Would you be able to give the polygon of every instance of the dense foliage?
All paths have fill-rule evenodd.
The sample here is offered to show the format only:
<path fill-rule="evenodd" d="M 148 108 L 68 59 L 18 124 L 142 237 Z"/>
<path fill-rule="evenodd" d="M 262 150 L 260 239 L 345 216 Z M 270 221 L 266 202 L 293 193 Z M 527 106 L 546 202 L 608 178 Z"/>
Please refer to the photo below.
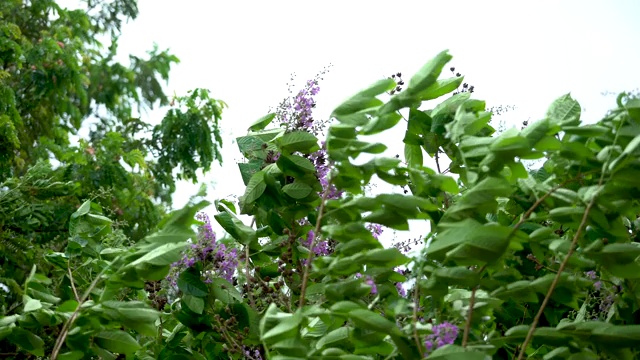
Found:
<path fill-rule="evenodd" d="M 60 8 L 54 0 L 10 1 L 0 3 L 0 189 L 0 277 L 10 277 L 22 283 L 42 249 L 62 250 L 66 246 L 70 217 L 88 197 L 102 207 L 129 241 L 138 241 L 155 229 L 170 205 L 177 178 L 196 181 L 196 169 L 207 171 L 214 161 L 221 161 L 219 150 L 221 144 L 218 123 L 225 104 L 210 98 L 206 89 L 197 89 L 185 96 L 170 99 L 164 94 L 161 82 L 168 79 L 170 67 L 179 60 L 172 54 L 154 48 L 145 58 L 130 56 L 130 64 L 122 64 L 114 60 L 122 21 L 137 16 L 136 2 L 131 0 L 89 1 L 86 9 L 70 10 Z M 159 125 L 151 126 L 141 118 L 153 105 L 173 105 Z M 81 128 L 90 128 L 89 137 L 73 141 Z M 98 40 L 110 43 L 106 49 Z"/>
<path fill-rule="evenodd" d="M 544 119 L 498 133 L 490 124 L 493 115 L 459 76 L 440 78 L 452 56 L 442 51 L 405 83 L 400 74 L 378 81 L 334 108 L 330 121 L 313 119 L 314 98 L 320 90 L 319 77 L 307 82 L 303 88 L 249 127 L 247 135 L 235 139 L 246 161 L 237 165 L 247 189 L 237 200 L 217 199 L 209 218 L 203 189 L 183 210 L 163 213 L 177 179 L 196 180 L 196 169 L 206 170 L 219 156 L 220 136 L 217 125 L 224 103 L 210 99 L 204 89 L 175 100 L 183 106 L 170 109 L 161 124 L 152 128 L 133 116 L 135 107 L 167 102 L 155 77 L 166 78 L 172 55 L 154 52 L 148 61 L 134 58 L 129 68 L 113 63 L 114 45 L 105 55 L 93 41 L 97 34 L 110 34 L 115 45 L 121 17 L 136 17 L 135 1 L 89 2 L 90 12 L 61 10 L 52 1 L 12 2 L 0 5 L 6 37 L 1 39 L 2 133 L 3 185 L 0 189 L 2 244 L 0 351 L 6 357 L 65 359 L 101 358 L 162 359 L 538 359 L 635 359 L 640 339 L 639 245 L 640 99 L 621 93 L 616 107 L 595 124 L 582 124 L 579 104 L 567 94 L 552 103 Z M 75 66 L 28 88 L 29 50 L 73 40 L 77 45 L 58 46 Z M 405 231 L 415 222 L 428 222 L 431 231 L 415 246 L 384 247 L 378 239 L 386 229 Z M 404 158 L 383 156 L 392 139 L 388 129 L 403 126 Z M 93 115 L 100 118 L 89 137 L 72 146 L 68 137 Z M 50 45 L 36 45 L 44 29 L 55 35 Z M 371 183 L 388 183 L 395 191 L 375 192 Z M 222 238 L 214 234 L 212 220 L 227 232 Z M 34 55 L 36 69 L 45 68 L 43 57 Z M 425 166 L 426 155 L 437 160 L 435 169 Z M 46 89 L 49 104 L 35 94 Z M 26 22 L 27 15 L 40 16 L 42 21 Z M 385 144 L 371 140 L 384 134 Z M 524 166 L 537 159 L 540 167 Z"/>

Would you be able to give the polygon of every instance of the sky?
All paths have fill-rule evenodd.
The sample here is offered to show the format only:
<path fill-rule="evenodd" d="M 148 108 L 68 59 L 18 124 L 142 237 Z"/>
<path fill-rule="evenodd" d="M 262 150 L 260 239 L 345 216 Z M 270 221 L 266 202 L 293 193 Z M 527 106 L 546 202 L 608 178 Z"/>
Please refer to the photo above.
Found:
<path fill-rule="evenodd" d="M 466 81 L 475 87 L 475 98 L 486 100 L 488 105 L 511 105 L 517 108 L 500 117 L 510 126 L 520 126 L 523 121 L 541 119 L 553 99 L 570 92 L 583 106 L 583 119 L 588 122 L 597 121 L 615 102 L 615 96 L 602 96 L 603 91 L 617 92 L 640 88 L 640 45 L 640 0 L 582 1 L 363 1 L 357 0 L 289 1 L 140 0 L 138 19 L 124 26 L 119 49 L 123 59 L 130 53 L 141 55 L 155 43 L 161 48 L 168 48 L 181 59 L 181 63 L 173 68 L 167 93 L 184 94 L 188 89 L 209 88 L 213 97 L 225 101 L 229 106 L 222 119 L 224 165 L 214 167 L 202 180 L 210 185 L 209 200 L 243 193 L 244 188 L 236 164 L 241 158 L 233 138 L 246 134 L 249 125 L 275 107 L 287 94 L 287 84 L 291 73 L 296 73 L 299 85 L 311 78 L 326 65 L 334 65 L 321 83 L 314 118 L 326 119 L 334 108 L 347 98 L 380 78 L 401 71 L 405 80 L 439 52 L 447 48 L 453 56 L 451 65 L 466 76 Z M 173 204 L 179 208 L 197 191 L 198 185 L 180 183 Z M 386 136 L 389 152 L 402 154 L 401 137 L 391 144 Z M 150 122 L 159 122 L 166 110 L 160 109 L 149 114 Z"/>

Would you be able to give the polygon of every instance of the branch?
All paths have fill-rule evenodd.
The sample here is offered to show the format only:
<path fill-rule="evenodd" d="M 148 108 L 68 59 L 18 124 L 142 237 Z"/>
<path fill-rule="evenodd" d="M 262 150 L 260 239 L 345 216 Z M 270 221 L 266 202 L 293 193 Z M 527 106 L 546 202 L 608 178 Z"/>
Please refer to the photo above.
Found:
<path fill-rule="evenodd" d="M 74 283 L 74 281 L 70 267 L 69 261 L 68 263 L 68 273 L 71 285 L 76 301 L 80 302 L 80 298 Z"/>
<path fill-rule="evenodd" d="M 325 190 L 322 197 L 315 228 L 314 232 L 314 236 L 309 249 L 309 253 L 305 267 L 302 280 L 300 297 L 299 304 L 300 309 L 304 304 L 305 298 L 307 285 L 312 262 L 314 254 L 313 250 L 317 243 L 317 239 L 319 238 L 319 234 L 321 223 L 323 216 L 325 204 L 332 185 L 331 181 L 329 181 Z"/>
<path fill-rule="evenodd" d="M 102 270 L 96 277 L 89 286 L 78 303 L 78 305 L 76 309 L 69 319 L 64 325 L 57 339 L 51 354 L 50 360 L 56 360 L 59 353 L 64 343 L 69 332 L 71 327 L 79 315 L 82 306 L 89 296 L 91 292 L 99 282 L 102 276 L 112 266 L 109 265 Z M 115 263 L 121 258 L 117 257 L 111 264 Z"/>
<path fill-rule="evenodd" d="M 545 308 L 549 301 L 552 294 L 559 282 L 561 275 L 574 251 L 578 240 L 581 235 L 584 228 L 585 228 L 589 213 L 595 202 L 595 195 L 588 204 L 584 214 L 575 235 L 572 240 L 569 250 L 565 258 L 561 264 L 555 277 L 549 288 L 547 293 L 531 325 L 528 333 L 524 341 L 521 346 L 521 350 L 517 359 L 522 360 L 524 356 L 527 347 L 532 338 L 537 325 L 542 315 Z"/>
<path fill-rule="evenodd" d="M 417 278 L 416 276 L 416 281 L 414 287 L 413 302 L 414 302 L 412 318 L 413 318 L 413 333 L 416 344 L 420 354 L 420 358 L 423 358 L 424 356 L 422 349 L 422 345 L 417 331 L 417 324 L 418 322 L 417 315 L 419 304 L 419 283 L 421 270 L 420 269 Z"/>
<path fill-rule="evenodd" d="M 253 308 L 255 307 L 253 295 L 249 285 L 250 285 L 250 275 L 249 262 L 250 250 L 249 245 L 245 245 L 245 267 L 247 286 L 247 290 L 250 303 L 251 307 Z"/>
<path fill-rule="evenodd" d="M 469 308 L 465 325 L 462 342 L 462 347 L 466 347 L 467 345 L 470 331 L 474 306 L 475 306 L 475 296 L 477 291 L 479 287 L 479 284 L 472 289 L 471 295 L 469 301 Z M 488 265 L 485 264 L 479 271 L 480 277 Z"/>
<path fill-rule="evenodd" d="M 547 199 L 550 195 L 558 189 L 562 187 L 574 179 L 569 179 L 551 189 L 537 200 L 525 213 L 517 224 L 513 228 L 509 235 L 508 234 L 507 239 L 509 239 L 513 236 L 522 224 L 526 222 L 536 208 L 541 205 L 543 201 Z M 462 347 L 466 347 L 468 340 L 471 324 L 472 315 L 475 302 L 475 296 L 479 286 L 479 284 L 472 289 L 471 295 L 469 301 L 469 309 L 467 319 L 465 325 L 462 343 Z M 480 269 L 479 274 L 481 274 L 486 269 L 487 265 L 486 264 Z"/>

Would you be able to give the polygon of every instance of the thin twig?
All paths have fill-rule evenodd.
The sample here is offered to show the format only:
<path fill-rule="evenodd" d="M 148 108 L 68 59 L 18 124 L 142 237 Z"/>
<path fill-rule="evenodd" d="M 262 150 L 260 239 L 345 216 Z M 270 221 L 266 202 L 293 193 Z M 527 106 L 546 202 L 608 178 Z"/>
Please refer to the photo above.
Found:
<path fill-rule="evenodd" d="M 565 184 L 573 179 L 564 182 L 556 186 L 539 198 L 525 213 L 517 224 L 513 228 L 507 237 L 508 241 L 517 231 L 528 219 L 536 208 L 554 192 Z M 462 347 L 466 347 L 470 331 L 472 315 L 475 304 L 475 296 L 478 289 L 480 285 L 473 287 L 469 301 L 469 309 L 467 319 L 465 325 L 462 343 Z M 480 269 L 479 274 L 481 275 L 484 270 L 485 270 L 487 266 L 486 264 Z"/>
<path fill-rule="evenodd" d="M 589 213 L 595 202 L 595 195 L 588 204 L 580 224 L 572 241 L 568 252 L 565 258 L 561 264 L 555 277 L 549 288 L 545 297 L 532 323 L 525 339 L 521 346 L 521 350 L 517 360 L 523 360 L 527 346 L 532 339 L 534 332 L 546 306 L 548 303 L 552 294 L 559 282 L 561 275 L 574 251 L 578 240 L 582 233 L 587 221 Z"/>
<path fill-rule="evenodd" d="M 70 267 L 69 261 L 68 263 L 68 272 L 69 278 L 71 285 L 76 301 L 80 302 L 80 298 L 74 283 L 74 281 Z"/>
<path fill-rule="evenodd" d="M 419 304 L 419 280 L 420 276 L 418 276 L 415 283 L 414 287 L 413 300 L 414 303 L 412 316 L 413 322 L 413 333 L 415 342 L 420 354 L 420 358 L 424 357 L 422 349 L 422 345 L 418 334 L 417 325 L 418 322 L 417 315 Z M 419 275 L 421 272 L 419 269 Z"/>
<path fill-rule="evenodd" d="M 439 162 L 439 148 L 438 148 L 435 153 L 434 160 L 435 158 L 436 167 L 439 174 L 443 174 L 442 173 Z"/>
<path fill-rule="evenodd" d="M 245 245 L 245 267 L 247 286 L 247 290 L 250 303 L 251 307 L 255 308 L 254 300 L 253 295 L 250 288 L 250 278 L 249 259 L 250 253 L 249 245 Z"/>
<path fill-rule="evenodd" d="M 78 303 L 76 309 L 67 322 L 63 326 L 52 351 L 50 360 L 56 360 L 59 353 L 64 343 L 69 332 L 71 327 L 79 315 L 82 306 L 86 300 L 89 296 L 91 292 L 99 282 L 102 276 L 111 266 L 109 265 L 102 270 L 95 278 L 89 286 Z M 116 263 L 121 257 L 117 257 L 111 264 Z"/>
<path fill-rule="evenodd" d="M 464 347 L 468 346 L 467 345 L 471 326 L 473 311 L 475 304 L 476 293 L 480 285 L 476 285 L 472 290 L 469 301 L 469 308 L 463 334 L 462 345 Z M 478 272 L 481 278 L 483 272 L 487 267 L 486 263 Z"/>
<path fill-rule="evenodd" d="M 322 197 L 315 228 L 314 232 L 314 236 L 309 248 L 309 254 L 305 266 L 303 274 L 299 304 L 299 307 L 302 308 L 304 304 L 308 280 L 314 253 L 313 250 L 316 245 L 319 235 L 321 223 L 323 216 L 324 209 L 327 198 L 331 189 L 332 183 L 329 181 L 325 190 Z"/>

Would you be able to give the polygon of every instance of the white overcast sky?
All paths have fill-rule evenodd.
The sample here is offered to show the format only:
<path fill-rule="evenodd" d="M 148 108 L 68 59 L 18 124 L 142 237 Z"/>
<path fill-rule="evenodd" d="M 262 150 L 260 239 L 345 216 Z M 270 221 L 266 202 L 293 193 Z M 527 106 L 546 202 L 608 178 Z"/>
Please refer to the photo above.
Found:
<path fill-rule="evenodd" d="M 198 87 L 209 88 L 214 96 L 230 105 L 221 119 L 224 136 L 224 166 L 215 168 L 202 179 L 210 185 L 209 200 L 234 194 L 241 195 L 244 188 L 236 164 L 240 157 L 234 138 L 245 134 L 248 125 L 274 107 L 287 95 L 286 83 L 294 71 L 300 84 L 330 63 L 334 66 L 321 83 L 315 118 L 327 118 L 333 108 L 350 95 L 382 77 L 400 71 L 406 79 L 438 52 L 448 48 L 455 59 L 450 63 L 466 76 L 466 81 L 475 86 L 477 98 L 486 100 L 489 105 L 515 105 L 518 109 L 502 116 L 509 125 L 519 125 L 524 120 L 541 118 L 553 99 L 569 92 L 582 104 L 586 121 L 594 121 L 615 103 L 615 98 L 602 96 L 603 91 L 622 91 L 640 88 L 640 0 L 580 1 L 352 1 L 288 1 L 140 0 L 140 17 L 124 27 L 119 49 L 123 56 L 131 53 L 142 55 L 156 43 L 162 48 L 168 48 L 182 60 L 172 71 L 167 93 L 184 94 L 187 90 Z M 198 185 L 182 184 L 175 195 L 175 207 L 182 206 L 197 189 Z M 160 121 L 165 109 L 149 114 L 152 122 Z M 393 141 L 401 155 L 401 137 Z"/>

